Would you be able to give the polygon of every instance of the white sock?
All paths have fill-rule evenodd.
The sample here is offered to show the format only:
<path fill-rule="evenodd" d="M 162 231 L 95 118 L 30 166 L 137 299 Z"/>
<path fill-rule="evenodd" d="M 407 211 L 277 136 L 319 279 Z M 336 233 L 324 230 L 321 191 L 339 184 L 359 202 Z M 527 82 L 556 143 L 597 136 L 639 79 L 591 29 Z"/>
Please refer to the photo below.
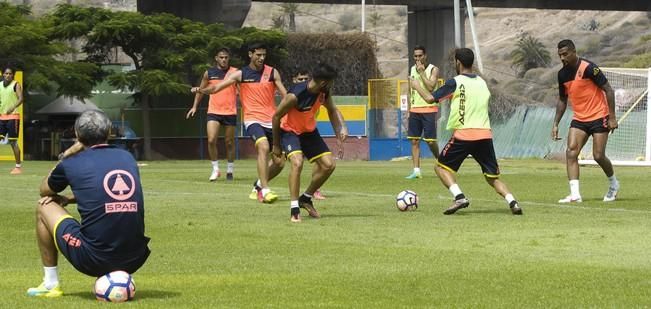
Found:
<path fill-rule="evenodd" d="M 569 181 L 570 189 L 570 195 L 573 197 L 580 197 L 579 182 L 579 180 L 578 179 L 574 179 Z"/>
<path fill-rule="evenodd" d="M 290 208 L 299 208 L 299 205 L 298 200 L 292 200 L 290 203 Z"/>
<path fill-rule="evenodd" d="M 610 181 L 610 186 L 613 187 L 618 187 L 619 185 L 618 181 L 615 175 L 613 174 L 612 176 L 608 177 L 609 183 Z"/>
<path fill-rule="evenodd" d="M 421 171 L 419 167 L 414 167 L 413 171 L 415 172 L 413 173 L 420 173 Z"/>
<path fill-rule="evenodd" d="M 304 191 L 303 195 L 309 198 L 312 198 L 314 196 L 311 194 L 309 194 L 305 192 Z"/>
<path fill-rule="evenodd" d="M 263 188 L 262 191 L 262 195 L 263 197 L 271 191 L 269 188 Z"/>
<path fill-rule="evenodd" d="M 256 181 L 256 186 L 259 187 L 261 187 L 261 183 L 259 179 Z"/>
<path fill-rule="evenodd" d="M 462 192 L 460 188 L 457 184 L 454 184 L 449 187 L 449 190 L 455 198 L 457 196 L 460 194 L 462 194 Z"/>
<path fill-rule="evenodd" d="M 21 163 L 16 163 L 15 166 L 17 168 L 21 168 L 22 164 L 21 166 Z"/>
<path fill-rule="evenodd" d="M 232 162 L 227 162 L 227 173 L 233 173 L 234 165 L 234 163 Z"/>
<path fill-rule="evenodd" d="M 58 285 L 59 281 L 58 277 L 57 266 L 53 266 L 55 267 L 43 267 L 45 276 L 44 277 L 44 284 L 45 288 L 50 289 L 51 289 Z"/>
<path fill-rule="evenodd" d="M 513 195 L 509 193 L 510 194 L 505 195 L 505 197 L 504 197 L 508 204 L 509 204 L 516 199 L 514 197 Z"/>
<path fill-rule="evenodd" d="M 214 171 L 218 171 L 219 169 L 219 161 L 211 161 L 212 166 Z"/>

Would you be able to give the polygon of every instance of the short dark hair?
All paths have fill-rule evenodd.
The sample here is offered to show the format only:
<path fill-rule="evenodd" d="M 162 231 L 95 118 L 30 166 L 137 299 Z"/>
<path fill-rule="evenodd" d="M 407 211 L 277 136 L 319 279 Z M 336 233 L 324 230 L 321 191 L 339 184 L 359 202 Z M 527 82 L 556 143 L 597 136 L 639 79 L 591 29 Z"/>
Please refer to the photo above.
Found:
<path fill-rule="evenodd" d="M 91 146 L 106 143 L 108 139 L 112 123 L 106 115 L 102 111 L 96 110 L 87 110 L 80 115 L 76 120 L 74 126 L 78 141 L 82 143 L 85 146 Z"/>
<path fill-rule="evenodd" d="M 2 74 L 3 73 L 7 70 L 11 70 L 11 72 L 15 74 L 16 71 L 14 67 L 7 65 L 8 66 L 4 66 L 2 70 Z"/>
<path fill-rule="evenodd" d="M 315 80 L 332 80 L 336 78 L 337 76 L 337 72 L 333 67 L 326 63 L 319 63 L 316 68 L 312 71 L 312 78 Z"/>
<path fill-rule="evenodd" d="M 425 55 L 427 53 L 425 47 L 421 45 L 416 45 L 413 49 L 413 51 L 420 50 L 422 50 Z"/>
<path fill-rule="evenodd" d="M 309 75 L 309 71 L 306 69 L 302 68 L 298 68 L 298 70 L 297 68 L 293 76 L 294 77 L 295 77 L 299 75 Z"/>
<path fill-rule="evenodd" d="M 248 46 L 248 51 L 250 52 L 254 52 L 258 49 L 264 49 L 266 50 L 267 48 L 265 44 L 257 42 L 253 43 Z"/>
<path fill-rule="evenodd" d="M 464 67 L 467 68 L 471 68 L 474 62 L 474 54 L 472 50 L 468 48 L 459 48 L 455 50 L 455 60 L 459 60 Z"/>
<path fill-rule="evenodd" d="M 219 48 L 215 53 L 215 55 L 217 55 L 222 52 L 227 53 L 229 56 L 231 53 L 231 52 L 229 48 L 223 47 L 221 48 Z"/>
<path fill-rule="evenodd" d="M 570 50 L 576 50 L 575 46 L 572 40 L 566 39 L 559 41 L 557 48 L 560 49 L 567 47 Z"/>

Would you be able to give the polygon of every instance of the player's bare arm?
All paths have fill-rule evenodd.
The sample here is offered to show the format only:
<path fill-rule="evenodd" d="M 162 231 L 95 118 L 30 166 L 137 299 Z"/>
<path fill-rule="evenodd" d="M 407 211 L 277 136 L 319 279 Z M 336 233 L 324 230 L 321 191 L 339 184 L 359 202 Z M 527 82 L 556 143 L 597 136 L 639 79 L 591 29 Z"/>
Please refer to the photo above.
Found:
<path fill-rule="evenodd" d="M 200 92 L 196 92 L 194 99 L 193 105 L 186 115 L 186 119 L 190 119 L 189 118 L 194 116 L 199 105 L 204 95 Z M 202 77 L 202 79 L 200 83 L 200 88 L 205 88 L 208 84 L 208 73 L 209 72 L 205 71 Z"/>
<path fill-rule="evenodd" d="M 277 89 L 281 96 L 281 98 L 285 98 L 287 95 L 287 91 L 282 82 L 282 79 L 280 74 L 275 68 L 274 70 L 274 77 L 275 81 L 274 82 Z"/>
<path fill-rule="evenodd" d="M 608 128 L 611 132 L 618 128 L 618 122 L 616 116 L 614 93 L 614 92 L 609 82 L 606 82 L 603 86 L 599 87 L 605 92 L 609 111 Z"/>
<path fill-rule="evenodd" d="M 341 112 L 336 106 L 333 101 L 331 96 L 328 96 L 327 100 L 323 103 L 328 113 L 329 118 L 335 132 L 339 140 L 343 142 L 347 138 L 348 134 L 348 130 L 345 121 Z"/>
<path fill-rule="evenodd" d="M 281 138 L 281 131 L 280 124 L 281 120 L 290 110 L 290 109 L 295 107 L 298 101 L 295 95 L 289 94 L 284 97 L 281 102 L 278 106 L 272 118 L 272 126 L 273 138 L 272 153 L 274 157 L 278 158 L 282 155 Z"/>
<path fill-rule="evenodd" d="M 195 87 L 191 88 L 191 93 L 200 93 L 208 95 L 218 92 L 234 84 L 241 82 L 242 75 L 242 71 L 240 70 L 226 77 L 223 82 L 213 85 L 209 85 L 206 87 L 200 88 L 202 87 Z"/>
<path fill-rule="evenodd" d="M 551 135 L 553 140 L 560 140 L 560 137 L 558 135 L 558 126 L 564 114 L 567 107 L 567 102 L 568 98 L 566 97 L 560 97 L 556 107 L 556 112 L 553 124 L 552 131 Z"/>
<path fill-rule="evenodd" d="M 410 84 L 412 88 L 412 89 L 416 90 L 419 94 L 426 102 L 430 103 L 434 103 L 435 99 L 432 94 L 423 88 L 418 81 L 414 79 L 410 79 Z"/>
<path fill-rule="evenodd" d="M 424 70 L 420 72 L 419 73 L 423 82 L 424 83 L 426 88 L 429 92 L 433 92 L 436 88 L 436 84 L 437 84 L 439 69 L 435 66 L 432 67 L 431 72 L 429 79 L 427 77 Z"/>
<path fill-rule="evenodd" d="M 23 92 L 22 87 L 20 83 L 16 83 L 16 85 L 15 92 L 17 97 L 17 101 L 14 107 L 8 111 L 8 115 L 9 114 L 15 113 L 17 108 L 22 104 L 23 104 Z"/>

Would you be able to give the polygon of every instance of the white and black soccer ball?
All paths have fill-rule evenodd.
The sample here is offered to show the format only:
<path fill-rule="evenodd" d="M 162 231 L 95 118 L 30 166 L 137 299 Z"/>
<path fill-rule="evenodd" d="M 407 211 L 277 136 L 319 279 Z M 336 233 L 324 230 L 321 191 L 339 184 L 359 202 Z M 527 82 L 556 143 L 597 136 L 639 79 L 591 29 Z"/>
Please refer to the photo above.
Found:
<path fill-rule="evenodd" d="M 403 190 L 397 195 L 396 200 L 396 206 L 400 211 L 404 211 L 415 210 L 418 208 L 418 198 L 417 194 L 413 191 L 409 190 Z"/>
<path fill-rule="evenodd" d="M 134 299 L 135 294 L 135 283 L 131 275 L 124 271 L 114 271 L 98 278 L 95 283 L 94 292 L 97 300 L 111 302 L 123 302 Z"/>

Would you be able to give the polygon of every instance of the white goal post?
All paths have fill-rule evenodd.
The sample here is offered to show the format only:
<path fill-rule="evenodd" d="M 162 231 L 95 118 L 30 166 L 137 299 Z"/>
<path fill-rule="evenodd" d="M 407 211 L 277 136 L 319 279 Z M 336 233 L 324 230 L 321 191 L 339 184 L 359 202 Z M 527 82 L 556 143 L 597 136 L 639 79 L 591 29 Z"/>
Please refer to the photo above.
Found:
<path fill-rule="evenodd" d="M 651 166 L 651 117 L 648 104 L 651 100 L 651 68 L 645 69 L 615 68 L 601 68 L 613 89 L 615 93 L 615 102 L 619 128 L 610 135 L 606 149 L 606 154 L 614 165 L 625 166 Z M 579 164 L 597 164 L 592 158 L 592 139 L 589 139 L 583 148 L 579 158 Z"/>

